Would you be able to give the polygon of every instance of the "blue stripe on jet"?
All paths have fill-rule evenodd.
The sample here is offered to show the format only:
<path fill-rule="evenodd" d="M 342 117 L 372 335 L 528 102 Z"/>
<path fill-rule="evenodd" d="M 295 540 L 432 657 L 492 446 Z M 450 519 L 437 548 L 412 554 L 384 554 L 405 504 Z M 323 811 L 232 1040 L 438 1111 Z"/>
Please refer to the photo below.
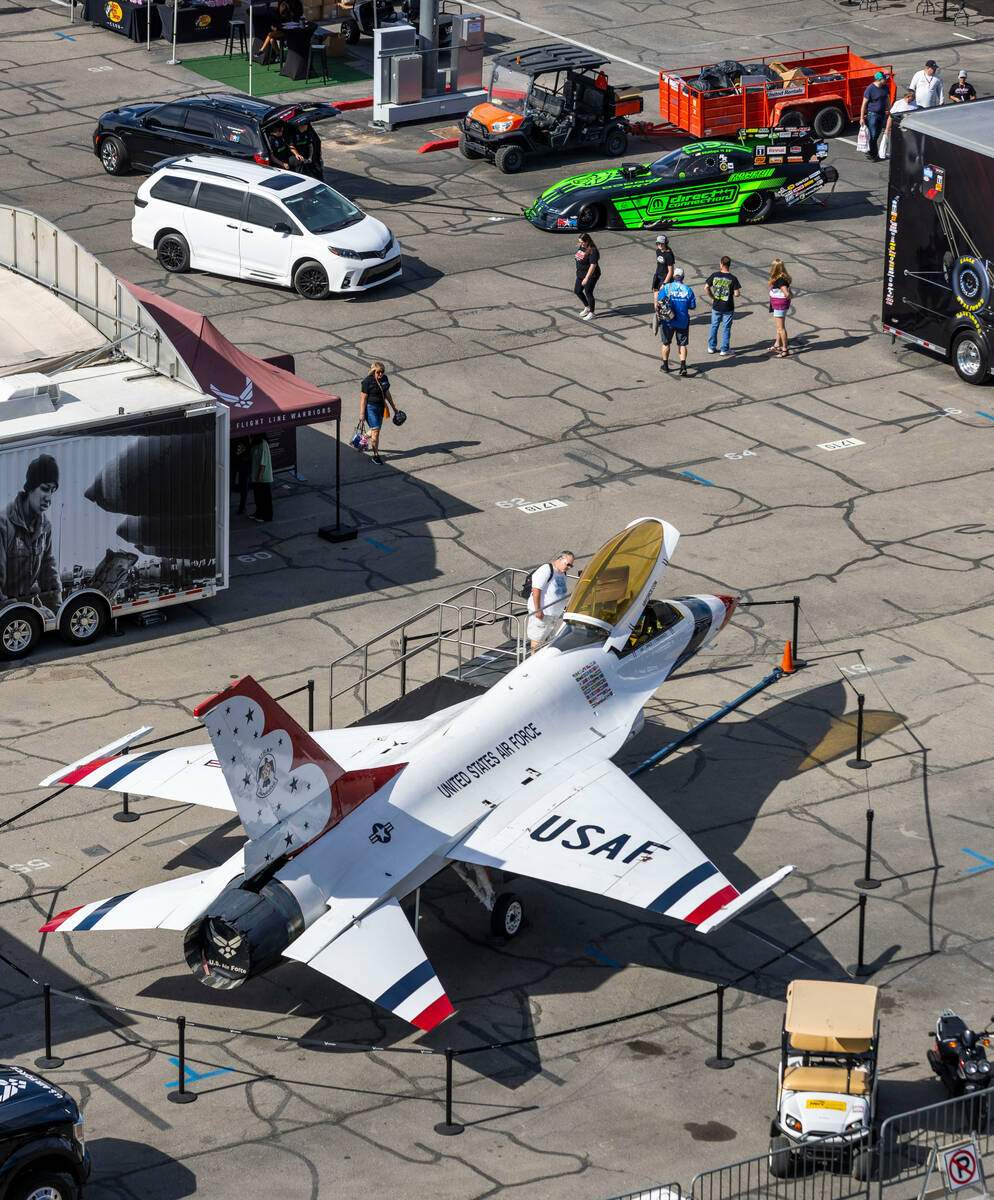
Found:
<path fill-rule="evenodd" d="M 84 919 L 76 928 L 79 930 L 88 930 L 94 927 L 102 917 L 106 915 L 122 901 L 128 898 L 132 893 L 126 893 L 109 899 L 102 904 Z"/>
<path fill-rule="evenodd" d="M 434 970 L 426 959 L 399 980 L 380 996 L 374 1002 L 392 1012 L 419 988 L 434 976 Z"/>
<path fill-rule="evenodd" d="M 161 750 L 150 752 L 136 756 L 125 756 L 125 760 L 121 765 L 99 781 L 93 784 L 95 788 L 110 789 L 121 779 L 125 777 L 139 767 L 166 752 Z"/>
<path fill-rule="evenodd" d="M 649 910 L 660 913 L 664 913 L 676 902 L 709 877 L 718 873 L 717 867 L 710 862 L 706 861 L 683 876 L 647 906 Z"/>

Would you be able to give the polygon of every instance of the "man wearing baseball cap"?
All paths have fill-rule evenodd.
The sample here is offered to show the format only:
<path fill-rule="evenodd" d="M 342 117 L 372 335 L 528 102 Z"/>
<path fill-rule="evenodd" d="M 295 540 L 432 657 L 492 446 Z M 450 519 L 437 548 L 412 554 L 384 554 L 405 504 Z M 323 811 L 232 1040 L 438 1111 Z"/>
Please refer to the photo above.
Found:
<path fill-rule="evenodd" d="M 52 527 L 46 515 L 59 484 L 59 470 L 55 459 L 50 454 L 41 454 L 28 464 L 23 488 L 0 516 L 0 608 L 10 600 L 27 601 L 36 605 L 46 620 L 54 620 L 55 613 L 62 604 L 62 588 L 52 546 Z"/>
<path fill-rule="evenodd" d="M 974 88 L 967 80 L 967 70 L 961 69 L 958 74 L 958 82 L 950 90 L 950 98 L 953 103 L 962 103 L 972 101 L 976 99 L 976 93 Z"/>
<path fill-rule="evenodd" d="M 924 63 L 924 68 L 913 76 L 909 85 L 915 92 L 915 101 L 921 109 L 941 106 L 944 102 L 943 82 L 935 60 L 929 59 Z"/>
<path fill-rule="evenodd" d="M 669 246 L 668 239 L 665 234 L 659 234 L 656 238 L 655 250 L 656 256 L 656 264 L 651 287 L 654 302 L 660 287 L 672 281 L 675 262 L 675 257 Z"/>
<path fill-rule="evenodd" d="M 869 138 L 868 155 L 871 161 L 880 161 L 878 150 L 878 142 L 884 128 L 890 105 L 890 86 L 882 71 L 877 71 L 872 81 L 864 91 L 859 121 L 866 126 Z"/>

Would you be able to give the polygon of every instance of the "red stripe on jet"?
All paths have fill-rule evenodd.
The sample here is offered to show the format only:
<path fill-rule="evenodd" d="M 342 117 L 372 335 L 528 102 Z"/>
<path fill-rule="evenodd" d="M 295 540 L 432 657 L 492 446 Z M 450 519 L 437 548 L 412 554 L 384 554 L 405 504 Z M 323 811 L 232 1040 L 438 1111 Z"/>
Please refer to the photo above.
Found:
<path fill-rule="evenodd" d="M 80 910 L 83 906 L 76 906 L 57 915 L 40 928 L 39 932 L 45 933 L 56 931 L 67 919 Z"/>
<path fill-rule="evenodd" d="M 703 922 L 730 901 L 736 898 L 739 894 L 735 888 L 730 884 L 717 892 L 684 918 L 686 922 L 697 925 Z"/>
<path fill-rule="evenodd" d="M 59 779 L 58 782 L 69 785 L 77 783 L 91 773 L 100 767 L 110 762 L 114 761 L 117 756 L 109 756 L 92 760 L 89 762 L 75 769 Z"/>
<path fill-rule="evenodd" d="M 412 1023 L 423 1030 L 428 1031 L 444 1020 L 454 1012 L 453 1007 L 445 993 L 418 1015 L 412 1019 Z"/>

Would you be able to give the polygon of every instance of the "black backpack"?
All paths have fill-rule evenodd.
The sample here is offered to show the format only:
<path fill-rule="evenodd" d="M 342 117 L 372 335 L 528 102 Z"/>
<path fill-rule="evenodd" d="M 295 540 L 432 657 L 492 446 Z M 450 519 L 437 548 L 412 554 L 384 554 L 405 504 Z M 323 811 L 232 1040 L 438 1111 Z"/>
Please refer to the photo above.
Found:
<path fill-rule="evenodd" d="M 525 600 L 530 599 L 533 590 L 532 579 L 535 572 L 543 565 L 547 565 L 551 567 L 551 563 L 546 564 L 541 564 L 527 574 L 519 592 L 520 597 Z"/>

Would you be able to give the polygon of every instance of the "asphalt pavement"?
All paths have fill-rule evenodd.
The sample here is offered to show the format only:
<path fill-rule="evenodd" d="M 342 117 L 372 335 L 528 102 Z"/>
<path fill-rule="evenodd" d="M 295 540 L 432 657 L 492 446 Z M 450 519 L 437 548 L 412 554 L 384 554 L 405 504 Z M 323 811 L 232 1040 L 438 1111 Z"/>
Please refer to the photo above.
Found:
<path fill-rule="evenodd" d="M 784 985 L 796 974 L 845 979 L 858 962 L 856 911 L 868 806 L 876 817 L 864 960 L 883 997 L 881 1108 L 892 1113 L 943 1096 L 925 1061 L 926 1031 L 946 1004 L 982 1026 L 990 1011 L 992 602 L 989 451 L 994 441 L 993 393 L 961 383 L 950 366 L 880 333 L 886 170 L 856 155 L 854 130 L 831 145 L 838 187 L 769 225 L 674 232 L 671 245 L 696 290 L 726 252 L 742 284 L 729 359 L 706 355 L 706 305 L 691 330 L 689 378 L 663 377 L 649 324 L 652 234 L 603 231 L 597 320 L 581 323 L 572 290 L 574 238 L 535 231 L 519 213 L 548 184 L 601 162 L 592 154 L 536 163 L 514 178 L 452 152 L 416 153 L 450 122 L 375 131 L 354 111 L 325 140 L 326 179 L 392 227 L 405 252 L 404 282 L 346 300 L 310 303 L 286 291 L 199 273 L 171 277 L 129 239 L 136 176 L 107 177 L 91 151 L 94 118 L 119 102 L 192 93 L 204 83 L 154 42 L 150 50 L 32 2 L 0 11 L 0 198 L 57 222 L 117 273 L 206 314 L 230 340 L 255 354 L 294 353 L 299 374 L 343 397 L 345 430 L 358 417 L 359 383 L 373 359 L 385 360 L 406 425 L 384 430 L 384 466 L 343 454 L 342 518 L 359 536 L 334 546 L 315 535 L 334 519 L 334 427 L 299 432 L 301 480 L 279 481 L 271 526 L 232 517 L 230 590 L 78 653 L 51 637 L 27 663 L 0 669 L 0 954 L 0 1057 L 29 1066 L 44 1049 L 38 979 L 130 1012 L 55 1000 L 56 1080 L 82 1098 L 95 1169 L 88 1196 L 164 1200 L 199 1193 L 474 1200 L 491 1195 L 598 1200 L 764 1152 L 774 1103 Z M 72 789 L 32 811 L 48 773 L 146 722 L 162 735 L 187 729 L 194 705 L 249 672 L 276 695 L 315 679 L 319 721 L 328 704 L 328 664 L 357 644 L 505 565 L 529 567 L 568 547 L 578 563 L 635 516 L 662 515 L 683 534 L 663 590 L 741 592 L 748 600 L 801 599 L 798 653 L 806 663 L 638 779 L 742 888 L 790 861 L 799 867 L 773 897 L 707 939 L 597 897 L 519 878 L 528 925 L 506 946 L 489 938 L 487 914 L 451 872 L 423 892 L 418 932 L 457 1013 L 423 1037 L 304 967 L 289 963 L 229 994 L 202 989 L 185 968 L 178 934 L 38 934 L 50 913 L 218 863 L 238 846 L 239 826 L 209 810 L 136 798 L 137 823 L 116 822 L 117 797 Z M 901 0 L 867 10 L 820 0 L 777 6 L 714 1 L 542 3 L 506 13 L 609 52 L 611 81 L 650 87 L 655 69 L 844 44 L 908 77 L 932 56 L 949 82 L 964 65 L 981 96 L 994 92 L 990 16 L 944 26 Z M 621 762 L 630 768 L 765 677 L 781 660 L 791 609 L 744 606 L 716 644 L 662 689 Z M 773 256 L 786 260 L 796 290 L 789 359 L 774 359 L 765 280 Z M 457 1058 L 453 1113 L 466 1132 L 443 1138 L 444 1060 L 407 1051 L 520 1040 L 524 1044 Z M 487 16 L 488 52 L 547 41 L 545 35 Z M 188 1017 L 188 1082 L 198 1102 L 176 1107 L 176 1016 Z M 669 1010 L 532 1044 L 526 1039 L 696 997 Z M 735 1067 L 715 1072 L 715 985 L 727 984 L 723 1050 Z M 865 696 L 867 770 L 852 769 L 857 691 Z M 625 161 L 653 159 L 673 141 L 634 139 Z M 300 1039 L 375 1046 L 369 1053 L 300 1045 Z"/>

